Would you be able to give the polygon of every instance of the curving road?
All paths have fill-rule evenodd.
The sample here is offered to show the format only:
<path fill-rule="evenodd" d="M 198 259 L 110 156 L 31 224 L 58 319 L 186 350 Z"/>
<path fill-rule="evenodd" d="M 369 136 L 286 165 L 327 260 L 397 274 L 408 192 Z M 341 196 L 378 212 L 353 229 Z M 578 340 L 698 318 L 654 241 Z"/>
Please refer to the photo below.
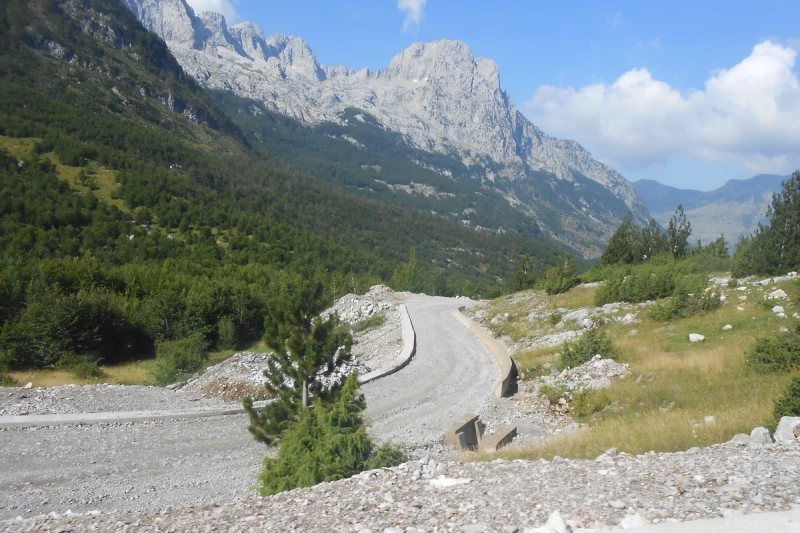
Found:
<path fill-rule="evenodd" d="M 48 427 L 0 431 L 0 519 L 52 511 L 62 513 L 69 509 L 83 512 L 94 509 L 157 511 L 167 506 L 199 505 L 217 501 L 231 502 L 251 494 L 266 448 L 255 442 L 247 431 L 247 418 L 244 414 L 224 417 L 106 425 Z M 363 386 L 368 403 L 367 415 L 372 424 L 370 432 L 379 439 L 414 445 L 423 445 L 440 441 L 447 426 L 467 412 L 478 412 L 489 402 L 501 371 L 492 357 L 451 314 L 464 301 L 411 295 L 407 306 L 417 337 L 417 354 L 408 366 L 394 374 Z"/>
<path fill-rule="evenodd" d="M 417 353 L 408 366 L 396 373 L 362 387 L 367 401 L 367 417 L 371 425 L 371 433 L 380 439 L 411 445 L 428 445 L 442 440 L 445 429 L 464 414 L 471 412 L 478 413 L 491 402 L 493 391 L 500 378 L 500 369 L 491 354 L 452 315 L 453 311 L 464 304 L 464 300 L 416 295 L 411 295 L 406 304 L 417 338 Z"/>

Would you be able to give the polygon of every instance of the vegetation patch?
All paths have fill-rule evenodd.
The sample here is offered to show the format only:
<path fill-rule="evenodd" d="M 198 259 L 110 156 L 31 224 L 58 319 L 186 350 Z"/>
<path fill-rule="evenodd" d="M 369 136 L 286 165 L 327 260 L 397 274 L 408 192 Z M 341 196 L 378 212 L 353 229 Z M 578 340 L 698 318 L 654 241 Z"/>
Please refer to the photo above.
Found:
<path fill-rule="evenodd" d="M 595 355 L 599 354 L 605 358 L 611 358 L 617 355 L 618 351 L 608 333 L 600 328 L 591 328 L 581 337 L 576 342 L 570 343 L 565 343 L 562 348 L 559 361 L 561 368 L 574 368 L 591 360 Z"/>

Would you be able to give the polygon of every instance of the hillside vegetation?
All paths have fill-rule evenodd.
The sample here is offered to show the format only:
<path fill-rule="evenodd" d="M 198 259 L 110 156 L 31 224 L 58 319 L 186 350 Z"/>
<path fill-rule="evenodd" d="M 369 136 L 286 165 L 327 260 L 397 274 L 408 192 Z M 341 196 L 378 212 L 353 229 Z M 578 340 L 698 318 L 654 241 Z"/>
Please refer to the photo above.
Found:
<path fill-rule="evenodd" d="M 771 223 L 742 241 L 733 257 L 729 257 L 724 236 L 706 246 L 690 246 L 691 225 L 679 205 L 665 234 L 655 224 L 638 228 L 629 218 L 624 221 L 605 250 L 601 264 L 578 276 L 562 267 L 537 280 L 518 272 L 517 278 L 535 288 L 497 299 L 475 312 L 475 316 L 511 347 L 523 378 L 537 384 L 537 377 L 588 362 L 596 354 L 630 365 L 630 375 L 601 390 L 553 390 L 543 387 L 540 391 L 553 401 L 570 397 L 569 414 L 587 427 L 531 448 L 505 453 L 509 457 L 531 458 L 561 456 L 594 458 L 612 446 L 629 453 L 681 450 L 729 440 L 735 433 L 748 433 L 755 426 L 774 427 L 782 415 L 800 416 L 800 286 L 796 271 L 800 266 L 800 173 L 795 173 L 775 196 L 768 214 Z M 558 288 L 578 286 L 567 290 L 552 290 L 552 279 L 571 279 Z"/>
<path fill-rule="evenodd" d="M 358 195 L 294 169 L 251 148 L 239 128 L 201 87 L 183 72 L 160 38 L 144 29 L 120 0 L 1 0 L 0 11 L 0 309 L 0 371 L 75 366 L 89 380 L 98 362 L 116 364 L 154 356 L 158 344 L 171 353 L 164 343 L 198 339 L 205 350 L 220 351 L 257 342 L 263 335 L 265 310 L 282 298 L 287 279 L 319 280 L 326 284 L 328 301 L 343 291 L 362 292 L 374 283 L 389 282 L 397 289 L 442 294 L 498 295 L 509 287 L 517 260 L 523 253 L 534 258 L 539 273 L 562 252 L 551 244 L 511 232 L 496 237 L 434 214 L 422 213 Z"/>

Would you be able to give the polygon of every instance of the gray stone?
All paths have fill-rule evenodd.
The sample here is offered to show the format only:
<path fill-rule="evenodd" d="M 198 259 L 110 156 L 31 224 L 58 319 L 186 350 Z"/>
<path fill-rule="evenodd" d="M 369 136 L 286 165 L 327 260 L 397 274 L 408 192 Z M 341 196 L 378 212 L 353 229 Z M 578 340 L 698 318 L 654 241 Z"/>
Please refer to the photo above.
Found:
<path fill-rule="evenodd" d="M 791 417 L 785 416 L 780 420 L 774 435 L 775 442 L 783 444 L 797 442 L 797 438 L 794 432 L 796 427 L 800 426 L 800 417 Z"/>
<path fill-rule="evenodd" d="M 705 336 L 695 333 L 690 333 L 689 336 L 689 341 L 693 343 L 705 341 Z"/>
<path fill-rule="evenodd" d="M 772 312 L 776 314 L 783 313 L 785 313 L 785 309 L 781 306 L 775 306 L 772 308 Z"/>
<path fill-rule="evenodd" d="M 780 289 L 774 291 L 768 295 L 768 298 L 771 299 L 775 300 L 780 299 L 784 299 L 788 298 L 788 294 L 784 291 Z"/>

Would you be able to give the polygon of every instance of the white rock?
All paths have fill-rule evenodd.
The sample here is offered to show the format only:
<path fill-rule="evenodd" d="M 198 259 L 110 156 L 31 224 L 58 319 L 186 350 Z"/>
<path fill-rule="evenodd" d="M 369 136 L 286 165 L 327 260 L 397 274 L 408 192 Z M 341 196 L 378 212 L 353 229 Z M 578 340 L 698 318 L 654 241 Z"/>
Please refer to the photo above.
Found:
<path fill-rule="evenodd" d="M 432 487 L 439 488 L 447 488 L 459 485 L 470 483 L 472 480 L 468 478 L 449 478 L 442 476 L 438 478 L 432 479 L 429 482 Z"/>
<path fill-rule="evenodd" d="M 558 511 L 553 511 L 544 526 L 540 528 L 525 528 L 523 533 L 567 533 L 568 531 L 566 524 Z"/>
<path fill-rule="evenodd" d="M 705 341 L 705 338 L 703 335 L 695 333 L 691 333 L 690 335 L 689 333 L 689 341 L 693 343 Z"/>
<path fill-rule="evenodd" d="M 775 306 L 772 308 L 772 312 L 776 314 L 783 313 L 785 313 L 785 309 L 781 306 Z"/>
<path fill-rule="evenodd" d="M 784 444 L 788 443 L 797 442 L 797 438 L 795 435 L 795 430 L 800 424 L 800 417 L 788 417 L 786 416 L 781 418 L 774 435 L 775 442 Z"/>
<path fill-rule="evenodd" d="M 628 515 L 620 521 L 619 526 L 623 529 L 629 529 L 641 527 L 651 524 L 649 523 L 651 522 L 644 517 L 638 514 Z"/>
<path fill-rule="evenodd" d="M 738 306 L 737 309 L 739 311 L 744 311 L 745 309 L 744 307 L 740 306 Z"/>
<path fill-rule="evenodd" d="M 22 388 L 27 389 L 31 389 L 32 387 L 32 382 L 29 382 Z"/>
<path fill-rule="evenodd" d="M 725 331 L 729 331 L 733 329 L 732 325 L 728 324 L 722 328 L 724 332 Z"/>
<path fill-rule="evenodd" d="M 788 298 L 788 294 L 784 291 L 780 289 L 774 291 L 768 295 L 768 298 L 771 299 L 775 300 L 780 299 L 784 299 Z"/>
<path fill-rule="evenodd" d="M 785 313 L 781 312 L 779 313 L 777 313 L 776 316 L 778 318 L 785 318 L 788 316 Z"/>

